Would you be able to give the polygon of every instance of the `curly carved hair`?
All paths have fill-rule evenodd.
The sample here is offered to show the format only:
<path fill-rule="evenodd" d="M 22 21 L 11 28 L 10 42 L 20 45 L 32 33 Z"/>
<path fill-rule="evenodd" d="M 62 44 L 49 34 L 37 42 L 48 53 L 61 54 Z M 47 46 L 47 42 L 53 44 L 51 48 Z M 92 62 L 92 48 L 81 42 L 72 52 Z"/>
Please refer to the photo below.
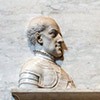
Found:
<path fill-rule="evenodd" d="M 36 36 L 37 31 L 39 33 L 45 30 L 47 27 L 46 25 L 37 25 L 35 26 L 34 26 L 28 29 L 27 32 L 28 41 L 33 45 L 35 45 L 37 40 L 35 34 Z"/>

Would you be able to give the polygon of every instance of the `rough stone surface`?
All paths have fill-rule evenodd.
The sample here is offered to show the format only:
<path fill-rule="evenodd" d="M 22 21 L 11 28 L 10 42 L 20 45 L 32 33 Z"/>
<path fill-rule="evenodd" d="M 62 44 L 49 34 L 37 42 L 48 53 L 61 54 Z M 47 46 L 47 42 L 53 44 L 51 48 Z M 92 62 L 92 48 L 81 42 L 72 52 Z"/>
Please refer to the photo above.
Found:
<path fill-rule="evenodd" d="M 35 16 L 44 15 L 53 17 L 58 23 L 61 28 L 62 33 L 65 41 L 68 47 L 68 51 L 66 52 L 65 53 L 65 59 L 63 63 L 62 62 L 62 66 L 72 77 L 75 82 L 78 89 L 100 89 L 100 0 L 25 0 L 0 0 L 0 100 L 10 100 L 11 98 L 10 92 L 11 88 L 17 86 L 18 77 L 22 64 L 28 60 L 33 56 L 28 46 L 27 45 L 26 31 L 26 27 L 30 19 Z"/>

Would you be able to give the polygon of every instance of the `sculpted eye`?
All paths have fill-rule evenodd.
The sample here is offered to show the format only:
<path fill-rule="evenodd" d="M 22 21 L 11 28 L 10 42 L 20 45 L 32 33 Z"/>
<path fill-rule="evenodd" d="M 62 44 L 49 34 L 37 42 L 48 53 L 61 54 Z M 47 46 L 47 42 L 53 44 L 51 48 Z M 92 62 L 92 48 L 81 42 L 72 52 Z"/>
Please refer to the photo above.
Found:
<path fill-rule="evenodd" d="M 58 33 L 57 30 L 53 29 L 48 33 L 54 38 L 56 37 Z"/>

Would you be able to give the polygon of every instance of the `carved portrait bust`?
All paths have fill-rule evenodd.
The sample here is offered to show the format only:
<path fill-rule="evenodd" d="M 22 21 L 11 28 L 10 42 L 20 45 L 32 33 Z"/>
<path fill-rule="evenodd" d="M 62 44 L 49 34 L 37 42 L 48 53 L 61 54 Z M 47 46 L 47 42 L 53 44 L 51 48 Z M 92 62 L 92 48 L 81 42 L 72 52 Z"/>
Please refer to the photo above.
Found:
<path fill-rule="evenodd" d="M 47 17 L 41 16 L 43 17 L 37 17 L 32 19 L 29 24 L 27 32 L 27 35 L 30 47 L 33 53 L 33 58 L 27 62 L 26 62 L 22 68 L 19 77 L 20 75 L 19 83 L 19 87 L 22 88 L 30 89 L 34 88 L 49 89 L 55 90 L 60 89 L 74 88 L 75 86 L 74 82 L 73 81 L 69 76 L 56 62 L 58 60 L 62 60 L 64 59 L 63 54 L 64 56 L 64 50 L 67 50 L 67 48 L 65 44 L 62 36 L 60 30 L 59 26 L 57 24 L 54 19 L 50 18 L 51 17 Z"/>

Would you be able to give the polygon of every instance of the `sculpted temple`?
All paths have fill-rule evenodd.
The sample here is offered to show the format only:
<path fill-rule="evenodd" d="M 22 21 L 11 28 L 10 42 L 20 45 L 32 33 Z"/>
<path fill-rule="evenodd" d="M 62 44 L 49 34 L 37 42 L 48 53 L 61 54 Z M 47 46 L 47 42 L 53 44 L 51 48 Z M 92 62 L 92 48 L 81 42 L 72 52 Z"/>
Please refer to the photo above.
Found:
<path fill-rule="evenodd" d="M 74 82 L 73 81 L 69 75 L 55 62 L 58 60 L 62 60 L 64 59 L 63 54 L 64 56 L 64 50 L 67 50 L 67 48 L 63 40 L 63 38 L 61 34 L 60 29 L 55 20 L 49 17 L 38 17 L 34 18 L 30 21 L 27 32 L 28 41 L 31 49 L 33 53 L 33 59 L 32 59 L 25 63 L 21 70 L 20 75 L 19 82 L 19 86 L 20 88 L 31 89 L 33 88 L 38 89 L 36 88 L 44 89 L 48 89 L 57 90 L 62 89 L 60 90 L 65 90 L 69 88 L 74 88 L 75 86 Z"/>

